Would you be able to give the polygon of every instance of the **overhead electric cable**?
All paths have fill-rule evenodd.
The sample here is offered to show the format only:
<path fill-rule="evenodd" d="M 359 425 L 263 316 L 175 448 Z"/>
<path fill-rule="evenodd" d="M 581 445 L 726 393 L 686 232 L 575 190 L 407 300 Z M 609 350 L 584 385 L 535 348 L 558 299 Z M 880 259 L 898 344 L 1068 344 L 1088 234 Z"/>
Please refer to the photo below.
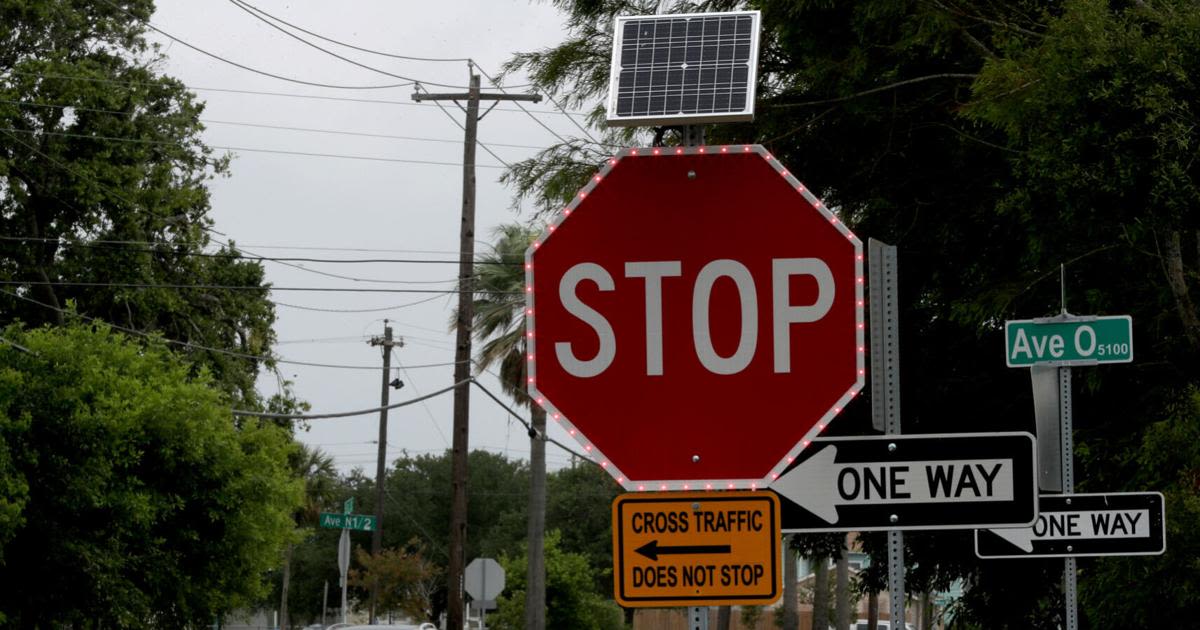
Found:
<path fill-rule="evenodd" d="M 363 293 L 416 293 L 446 295 L 452 295 L 460 292 L 456 289 L 399 289 L 324 287 L 280 287 L 265 285 L 180 284 L 160 283 L 131 283 L 27 280 L 0 280 L 0 285 L 9 286 L 68 286 L 155 289 L 247 290 L 278 291 Z M 520 295 L 520 292 L 509 292 L 513 295 Z"/>
<path fill-rule="evenodd" d="M 77 317 L 89 322 L 102 323 L 114 329 L 146 338 L 160 339 L 165 343 L 244 359 L 285 364 L 327 368 L 378 371 L 380 367 L 307 362 L 245 353 L 162 337 L 136 329 L 120 325 L 70 310 L 61 308 L 9 291 L 0 289 L 0 293 L 23 301 L 28 302 L 71 317 Z M 410 366 L 413 370 L 454 365 L 455 361 L 445 363 L 426 364 Z"/>
<path fill-rule="evenodd" d="M 241 121 L 234 121 L 199 118 L 200 123 L 288 131 L 396 140 L 453 144 L 459 145 L 463 141 L 455 139 L 422 137 L 318 128 L 276 125 Z M 28 107 L 39 107 L 107 114 L 128 117 L 140 113 L 135 111 L 124 111 L 59 104 L 26 102 L 28 101 L 0 99 L 0 103 L 18 105 Z M 538 150 L 544 149 L 544 146 L 489 142 L 489 146 Z"/>
<path fill-rule="evenodd" d="M 241 69 L 261 75 L 289 82 L 311 86 L 334 89 L 360 90 L 388 89 L 408 86 L 413 84 L 412 80 L 398 84 L 376 85 L 365 86 L 359 85 L 345 85 L 329 84 L 298 79 L 268 72 L 236 62 L 201 48 L 166 32 L 152 23 L 129 12 L 109 0 L 100 0 L 122 13 L 175 42 L 209 57 Z"/>
<path fill-rule="evenodd" d="M 221 150 L 314 157 L 398 163 L 463 167 L 461 162 L 447 162 L 424 160 L 310 152 L 208 144 L 200 143 L 204 147 Z M 0 128 L 0 131 L 11 133 L 22 133 L 32 135 L 46 135 L 125 143 L 174 146 L 189 148 L 186 144 L 174 141 L 126 138 L 41 130 L 31 130 L 12 128 Z M 508 164 L 493 153 L 494 157 L 505 165 L 477 164 L 479 168 L 507 168 Z"/>
<path fill-rule="evenodd" d="M 255 411 L 232 409 L 233 415 L 242 416 L 251 416 L 275 419 L 304 420 L 339 418 L 376 413 L 385 409 L 389 410 L 407 406 L 451 391 L 468 381 L 463 381 L 426 395 L 401 402 L 383 406 L 353 411 L 319 414 L 291 414 L 260 412 Z"/>
<path fill-rule="evenodd" d="M 467 89 L 468 86 L 438 83 L 397 74 L 367 65 L 336 53 L 311 42 L 275 24 L 264 17 L 259 15 L 236 0 L 228 0 L 233 4 L 259 21 L 288 36 L 310 47 L 349 64 L 393 78 L 397 78 L 417 83 L 424 83 L 441 87 L 460 89 Z"/>
<path fill-rule="evenodd" d="M 382 99 L 371 99 L 281 92 L 217 87 L 206 87 L 186 85 L 189 90 L 277 97 L 295 98 L 328 101 L 413 107 L 434 107 L 434 104 Z M 45 78 L 139 86 L 156 86 L 152 83 L 97 77 L 86 77 L 45 73 L 38 73 L 15 70 L 0 71 L 0 76 L 9 75 L 30 76 Z M 530 109 L 532 113 L 556 115 L 563 112 L 553 110 Z M 522 113 L 521 109 L 498 107 L 491 110 L 514 113 Z M 589 114 L 582 112 L 566 112 L 571 116 L 585 117 Z"/>
<path fill-rule="evenodd" d="M 438 101 L 432 101 L 456 126 L 465 131 L 465 126 L 461 123 Z M 476 144 L 483 149 L 495 159 L 501 162 L 507 168 L 511 168 L 510 164 L 501 158 L 484 143 L 476 140 Z M 419 91 L 424 91 L 428 94 L 428 90 L 418 83 L 415 88 Z"/>
<path fill-rule="evenodd" d="M 469 380 L 480 389 L 497 404 L 504 409 L 512 416 L 525 426 L 527 431 L 533 431 L 531 423 L 518 414 L 474 378 Z M 571 454 L 595 465 L 599 467 L 599 463 L 589 456 L 581 454 L 547 435 L 542 435 L 541 439 L 555 445 Z"/>
<path fill-rule="evenodd" d="M 550 133 L 560 141 L 565 144 L 569 144 L 569 141 L 547 125 L 531 113 L 518 101 L 514 103 L 540 126 Z M 473 63 L 473 67 L 476 69 L 503 93 L 508 93 L 505 89 L 497 85 L 495 80 L 478 65 Z M 576 123 L 593 142 L 599 143 L 581 126 Z"/>
<path fill-rule="evenodd" d="M 324 36 L 284 20 L 246 2 L 238 0 L 235 4 L 241 4 L 273 20 L 289 27 L 325 41 L 356 50 L 382 56 L 406 60 L 436 62 L 468 62 L 470 58 L 437 58 L 403 55 L 378 51 L 353 45 Z"/>
<path fill-rule="evenodd" d="M 426 303 L 444 297 L 440 295 L 436 295 L 431 297 L 408 303 L 386 307 L 353 309 L 337 309 L 290 304 L 276 301 L 272 301 L 275 305 L 298 310 L 331 313 L 367 313 L 386 312 L 398 310 Z"/>

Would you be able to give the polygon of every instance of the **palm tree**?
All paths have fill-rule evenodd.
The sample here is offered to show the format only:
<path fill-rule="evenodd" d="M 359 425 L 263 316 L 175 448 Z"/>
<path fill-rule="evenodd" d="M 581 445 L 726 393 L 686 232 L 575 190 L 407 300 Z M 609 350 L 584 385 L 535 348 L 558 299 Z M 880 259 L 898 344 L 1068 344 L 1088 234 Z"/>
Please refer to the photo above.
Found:
<path fill-rule="evenodd" d="M 293 475 L 304 482 L 304 504 L 295 512 L 294 517 L 298 530 L 302 530 L 318 521 L 321 508 L 333 500 L 336 486 L 337 474 L 332 457 L 319 449 L 297 442 L 298 447 L 294 452 L 291 459 Z M 290 541 L 286 548 L 282 572 L 280 615 L 280 628 L 290 628 L 288 616 L 288 601 L 290 577 L 290 565 L 295 543 Z"/>
<path fill-rule="evenodd" d="M 528 569 L 524 627 L 528 630 L 543 630 L 545 626 L 545 591 L 544 540 L 546 493 L 545 444 L 546 414 L 542 408 L 532 403 L 526 388 L 526 356 L 524 304 L 524 252 L 537 236 L 538 232 L 518 224 L 505 224 L 494 230 L 495 243 L 491 253 L 482 256 L 477 268 L 475 288 L 473 328 L 476 339 L 482 343 L 477 361 L 477 372 L 498 364 L 501 388 L 521 405 L 529 405 L 531 416 L 531 481 L 527 529 L 528 551 Z"/>

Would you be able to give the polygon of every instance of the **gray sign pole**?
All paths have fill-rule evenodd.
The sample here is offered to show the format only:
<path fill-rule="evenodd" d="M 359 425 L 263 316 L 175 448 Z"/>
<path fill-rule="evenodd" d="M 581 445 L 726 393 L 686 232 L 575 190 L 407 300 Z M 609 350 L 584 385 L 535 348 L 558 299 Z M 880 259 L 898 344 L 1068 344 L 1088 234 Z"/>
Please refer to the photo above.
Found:
<path fill-rule="evenodd" d="M 1067 367 L 1058 367 L 1059 385 L 1062 467 L 1062 485 L 1064 494 L 1074 494 L 1073 477 L 1072 392 L 1071 367 Z M 1071 557 L 1065 559 L 1063 588 L 1066 620 L 1065 630 L 1078 630 L 1077 587 L 1076 558 Z"/>
<path fill-rule="evenodd" d="M 898 264 L 896 247 L 869 238 L 868 246 L 871 365 L 872 426 L 890 435 L 901 435 L 899 367 L 898 292 Z M 891 628 L 902 627 L 905 620 L 905 573 L 903 533 L 892 529 L 888 534 L 888 576 Z M 898 516 L 892 515 L 892 522 L 898 522 Z"/>

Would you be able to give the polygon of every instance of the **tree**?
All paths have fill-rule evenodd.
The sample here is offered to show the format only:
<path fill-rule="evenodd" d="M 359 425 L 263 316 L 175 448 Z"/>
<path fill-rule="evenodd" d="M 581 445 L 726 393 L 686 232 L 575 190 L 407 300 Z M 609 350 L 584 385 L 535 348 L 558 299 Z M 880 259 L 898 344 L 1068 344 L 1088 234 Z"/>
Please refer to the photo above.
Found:
<path fill-rule="evenodd" d="M 1028 377 L 1006 367 L 985 348 L 1001 347 L 1003 320 L 1054 314 L 1060 310 L 1059 265 L 1066 265 L 1068 306 L 1073 313 L 1132 314 L 1140 353 L 1135 365 L 1081 370 L 1075 400 L 1079 490 L 1166 489 L 1165 485 L 1131 487 L 1131 479 L 1166 485 L 1176 471 L 1165 468 L 1147 476 L 1136 465 L 1165 466 L 1172 453 L 1146 454 L 1161 419 L 1189 399 L 1199 376 L 1196 255 L 1199 178 L 1196 69 L 1200 53 L 1200 6 L 1182 1 L 1116 3 L 1099 0 L 989 2 L 962 0 L 832 3 L 761 0 L 753 2 L 676 2 L 673 11 L 747 6 L 762 10 L 763 33 L 756 121 L 709 128 L 711 142 L 762 142 L 860 234 L 897 244 L 900 252 L 901 347 L 907 348 L 902 381 L 906 432 L 961 431 L 961 409 L 972 409 L 972 430 L 1033 430 Z M 1050 627 L 1061 620 L 1060 562 L 983 562 L 973 557 L 969 536 L 951 532 L 905 536 L 912 592 L 937 589 L 960 577 L 969 585 L 961 616 L 985 627 Z M 594 106 L 607 88 L 607 58 L 614 15 L 653 11 L 652 2 L 562 0 L 569 30 L 559 47 L 517 55 L 508 68 L 527 70 L 539 88 Z M 518 196 L 531 196 L 545 213 L 562 205 L 590 171 L 569 147 L 558 147 L 517 166 L 508 174 Z M 1128 609 L 1167 611 L 1179 625 L 1187 594 L 1200 590 L 1194 575 L 1131 593 Z M 1131 559 L 1113 563 L 1081 563 L 1084 593 L 1115 564 L 1151 573 L 1152 560 Z M 830 433 L 870 433 L 865 403 L 858 402 L 830 427 Z M 865 538 L 877 566 L 883 566 L 883 547 Z M 1130 621 L 1129 627 L 1149 627 L 1146 619 Z"/>
<path fill-rule="evenodd" d="M 73 301 L 78 312 L 138 331 L 161 333 L 196 365 L 208 367 L 214 384 L 238 398 L 239 405 L 261 405 L 254 383 L 262 361 L 222 353 L 267 354 L 274 339 L 272 310 L 260 265 L 241 259 L 231 247 L 204 254 L 211 243 L 207 179 L 228 173 L 229 157 L 217 157 L 201 142 L 203 104 L 179 82 L 155 71 L 163 58 L 145 41 L 143 23 L 153 12 L 153 0 L 31 2 L 0 0 L 0 193 L 0 281 L 17 284 L 0 288 L 0 322 L 64 323 L 67 301 Z M 249 287 L 244 290 L 192 289 L 185 285 L 231 285 Z"/>
<path fill-rule="evenodd" d="M 620 608 L 613 602 L 602 597 L 594 591 L 593 568 L 584 555 L 562 550 L 559 530 L 551 530 L 546 535 L 544 549 L 546 564 L 546 583 L 548 607 L 546 625 L 550 628 L 569 628 L 583 630 L 619 630 L 624 627 Z M 501 563 L 507 574 L 505 593 L 497 598 L 498 611 L 489 617 L 488 626 L 498 630 L 517 630 L 525 628 L 524 598 L 526 555 L 502 556 Z"/>
<path fill-rule="evenodd" d="M 379 585 L 378 609 L 382 611 L 397 610 L 414 620 L 423 621 L 436 621 L 433 611 L 433 597 L 438 585 L 437 576 L 438 568 L 423 555 L 423 546 L 418 540 L 414 539 L 403 549 L 385 549 L 377 556 L 373 556 L 362 549 L 357 549 L 356 558 L 362 568 L 351 571 L 348 578 L 351 585 L 364 589 L 370 589 L 377 580 Z"/>
<path fill-rule="evenodd" d="M 185 627 L 210 624 L 215 616 L 258 600 L 266 593 L 265 573 L 276 564 L 293 527 L 291 516 L 301 500 L 301 486 L 287 471 L 292 442 L 287 431 L 273 424 L 246 420 L 235 429 L 228 401 L 205 371 L 195 374 L 181 358 L 168 352 L 160 341 L 136 343 L 101 325 L 72 325 L 28 330 L 12 325 L 2 331 L 9 343 L 0 345 L 0 441 L 7 456 L 0 459 L 1 486 L 19 489 L 0 504 L 2 548 L 0 606 L 14 627 Z"/>
<path fill-rule="evenodd" d="M 530 630 L 541 630 L 545 627 L 545 570 L 542 546 L 545 533 L 546 507 L 546 464 L 545 459 L 546 411 L 538 405 L 533 405 L 527 390 L 526 347 L 523 289 L 525 280 L 523 261 L 524 253 L 537 235 L 535 231 L 516 224 L 507 224 L 495 229 L 496 242 L 491 251 L 480 260 L 475 286 L 473 327 L 476 338 L 483 342 L 476 367 L 480 371 L 499 363 L 501 388 L 521 405 L 529 407 L 531 416 L 529 436 L 531 441 L 529 498 L 527 536 L 528 552 L 525 627 Z"/>
<path fill-rule="evenodd" d="M 307 538 L 308 528 L 317 524 L 321 509 L 333 502 L 337 475 L 332 457 L 318 449 L 299 443 L 291 458 L 292 474 L 302 482 L 304 489 L 304 502 L 294 515 L 298 536 Z M 281 627 L 290 627 L 289 609 L 288 604 L 292 557 L 295 546 L 295 542 L 289 542 L 285 550 L 282 571 L 279 616 Z"/>

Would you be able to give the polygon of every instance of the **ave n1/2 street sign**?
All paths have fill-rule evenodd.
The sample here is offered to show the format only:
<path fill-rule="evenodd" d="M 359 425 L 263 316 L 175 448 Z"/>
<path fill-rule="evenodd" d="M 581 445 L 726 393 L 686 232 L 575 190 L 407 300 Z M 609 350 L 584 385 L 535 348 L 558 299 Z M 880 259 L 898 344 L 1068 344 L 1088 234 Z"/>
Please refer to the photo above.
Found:
<path fill-rule="evenodd" d="M 327 528 L 366 531 L 373 531 L 376 527 L 376 517 L 372 515 L 359 515 L 349 514 L 327 513 L 320 513 L 320 527 Z"/>
<path fill-rule="evenodd" d="M 653 492 L 622 494 L 613 503 L 614 590 L 617 603 L 627 607 L 650 607 L 771 604 L 780 597 L 779 503 L 777 497 L 769 492 L 732 491 L 728 492 Z"/>
<path fill-rule="evenodd" d="M 1132 326 L 1130 316 L 1089 317 L 1059 316 L 1060 317 L 1007 321 L 1005 325 L 1006 349 L 1006 362 L 1009 367 L 1026 367 L 1034 365 L 1093 365 L 1105 363 L 1127 363 L 1133 360 Z"/>
<path fill-rule="evenodd" d="M 975 523 L 1029 525 L 1036 519 L 1037 496 L 1034 437 L 1028 433 L 998 433 L 901 435 L 817 439 L 770 488 L 782 497 L 782 532 L 966 529 L 976 527 Z"/>
<path fill-rule="evenodd" d="M 527 380 L 532 397 L 628 490 L 763 489 L 855 396 L 865 381 L 863 253 L 860 240 L 818 199 L 760 145 L 625 149 L 607 163 L 526 251 Z"/>
<path fill-rule="evenodd" d="M 1037 558 L 1093 556 L 1158 555 L 1165 552 L 1165 510 L 1162 494 L 1155 492 L 1132 493 L 1041 495 L 1038 520 L 1030 527 L 977 530 L 975 537 L 976 555 L 981 558 Z"/>

